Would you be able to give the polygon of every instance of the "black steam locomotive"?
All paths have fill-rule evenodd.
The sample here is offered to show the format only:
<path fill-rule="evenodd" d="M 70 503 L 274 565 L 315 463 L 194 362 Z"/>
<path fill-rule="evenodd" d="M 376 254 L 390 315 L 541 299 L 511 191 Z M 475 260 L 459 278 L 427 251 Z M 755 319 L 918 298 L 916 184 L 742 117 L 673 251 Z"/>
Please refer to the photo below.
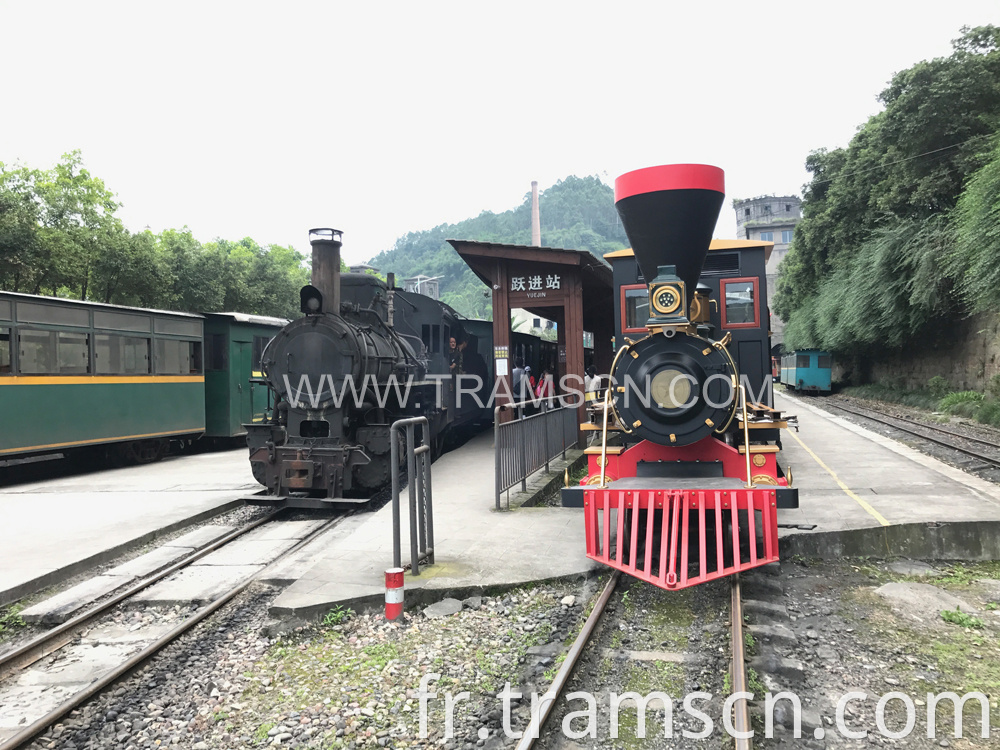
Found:
<path fill-rule="evenodd" d="M 722 169 L 685 163 L 641 169 L 618 177 L 615 186 L 616 207 L 633 248 L 609 254 L 616 288 L 618 349 L 604 403 L 600 446 L 588 448 L 589 474 L 578 487 L 563 490 L 563 504 L 584 506 L 587 556 L 666 589 L 682 588 L 778 560 L 777 507 L 797 507 L 797 493 L 779 462 L 780 430 L 788 420 L 771 406 L 765 262 L 774 243 L 710 239 L 725 195 Z"/>
<path fill-rule="evenodd" d="M 395 289 L 390 275 L 389 284 L 366 274 L 340 274 L 341 231 L 317 228 L 309 233 L 313 254 L 313 283 L 300 291 L 303 317 L 285 326 L 264 349 L 261 362 L 262 380 L 272 393 L 273 405 L 268 421 L 247 426 L 252 474 L 267 490 L 248 499 L 250 503 L 316 509 L 334 504 L 363 502 L 390 480 L 390 426 L 399 418 L 427 416 L 432 446 L 439 452 L 450 433 L 490 416 L 471 396 L 457 402 L 449 375 L 455 374 L 450 339 L 462 345 L 462 369 L 465 374 L 478 375 L 485 389 L 491 385 L 477 335 L 464 329 L 461 319 L 449 306 L 426 296 Z M 487 403 L 488 391 L 478 402 Z"/>

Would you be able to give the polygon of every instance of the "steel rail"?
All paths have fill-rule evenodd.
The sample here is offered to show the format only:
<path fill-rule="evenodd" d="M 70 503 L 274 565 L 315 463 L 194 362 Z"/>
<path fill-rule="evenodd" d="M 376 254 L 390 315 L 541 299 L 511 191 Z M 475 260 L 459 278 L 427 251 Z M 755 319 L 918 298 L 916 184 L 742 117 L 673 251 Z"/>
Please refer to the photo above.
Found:
<path fill-rule="evenodd" d="M 611 576 L 579 634 L 567 654 L 549 689 L 540 701 L 539 711 L 533 715 L 529 725 L 522 734 L 516 750 L 530 750 L 539 737 L 541 729 L 547 720 L 558 696 L 562 693 L 577 662 L 603 613 L 620 578 L 622 572 L 615 570 Z"/>
<path fill-rule="evenodd" d="M 102 614 L 123 601 L 241 536 L 273 520 L 282 511 L 278 510 L 226 535 L 199 549 L 159 572 L 145 578 L 87 611 L 43 633 L 19 647 L 0 655 L 0 679 L 6 679 L 12 673 L 20 670 L 61 648 L 74 638 L 73 632 L 85 626 Z"/>
<path fill-rule="evenodd" d="M 732 694 L 748 692 L 745 658 L 745 644 L 743 630 L 743 620 L 740 579 L 739 574 L 735 574 L 732 579 L 731 608 L 731 665 L 730 669 L 732 689 Z M 749 703 L 744 697 L 738 697 L 733 706 L 733 726 L 737 733 L 746 733 L 752 730 L 749 712 Z M 735 740 L 735 750 L 752 750 L 752 739 L 736 736 Z"/>
<path fill-rule="evenodd" d="M 349 513 L 331 520 L 308 535 L 270 562 L 264 569 L 255 573 L 178 625 L 166 634 L 132 656 L 125 662 L 87 686 L 84 690 L 76 694 L 52 711 L 0 744 L 1 750 L 15 750 L 33 739 L 66 715 L 135 669 L 165 647 L 225 605 L 242 592 L 265 571 L 326 531 L 347 518 Z"/>
<path fill-rule="evenodd" d="M 865 411 L 870 411 L 890 418 L 885 419 L 839 404 L 829 403 L 823 405 L 877 422 L 936 444 L 952 449 L 969 456 L 980 460 L 996 468 L 1000 468 L 1000 458 L 986 455 L 978 451 L 956 445 L 952 442 L 929 435 L 900 425 L 899 422 L 905 422 L 916 425 L 932 432 L 939 432 L 959 439 L 991 446 L 1000 451 L 1000 446 L 978 438 L 969 437 L 953 431 L 940 428 L 903 417 L 897 417 L 865 407 Z"/>

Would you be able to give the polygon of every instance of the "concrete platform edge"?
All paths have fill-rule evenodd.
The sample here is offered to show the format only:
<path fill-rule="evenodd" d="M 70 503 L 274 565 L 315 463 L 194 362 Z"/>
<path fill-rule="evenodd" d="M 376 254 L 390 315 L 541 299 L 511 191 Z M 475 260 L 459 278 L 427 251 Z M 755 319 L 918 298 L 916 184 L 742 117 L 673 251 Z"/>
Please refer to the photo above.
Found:
<path fill-rule="evenodd" d="M 215 517 L 242 505 L 242 500 L 234 499 L 185 519 L 166 525 L 78 561 L 55 570 L 6 590 L 0 592 L 0 607 L 12 603 L 52 586 L 58 585 L 73 577 L 124 554 L 137 547 L 153 541 L 160 537 Z"/>
<path fill-rule="evenodd" d="M 783 563 L 796 556 L 805 558 L 836 559 L 843 557 L 872 557 L 881 558 L 904 557 L 915 559 L 979 561 L 1000 559 L 1000 521 L 953 521 L 937 524 L 918 523 L 871 527 L 824 532 L 791 534 L 779 539 L 779 552 Z"/>
<path fill-rule="evenodd" d="M 595 564 L 592 568 L 563 575 L 531 580 L 505 582 L 482 585 L 468 584 L 437 588 L 423 586 L 406 589 L 404 611 L 411 612 L 447 598 L 463 599 L 474 596 L 495 596 L 521 587 L 580 582 L 598 576 L 611 570 Z M 301 607 L 272 607 L 268 610 L 271 621 L 267 627 L 268 633 L 277 634 L 300 626 L 313 624 L 328 612 L 336 607 L 347 608 L 360 612 L 384 608 L 384 590 L 376 593 L 347 598 L 337 601 Z"/>

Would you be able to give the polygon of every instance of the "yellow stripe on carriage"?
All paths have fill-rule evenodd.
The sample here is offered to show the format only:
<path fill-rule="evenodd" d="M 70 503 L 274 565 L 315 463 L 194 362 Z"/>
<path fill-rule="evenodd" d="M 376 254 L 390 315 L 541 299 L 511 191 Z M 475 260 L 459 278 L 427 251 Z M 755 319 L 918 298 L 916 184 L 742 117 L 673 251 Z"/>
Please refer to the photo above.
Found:
<path fill-rule="evenodd" d="M 191 383 L 204 383 L 204 375 L 180 375 L 112 376 L 85 376 L 0 376 L 0 385 L 54 385 L 107 384 L 138 384 Z"/>
<path fill-rule="evenodd" d="M 794 432 L 789 431 L 785 433 L 794 438 L 799 444 L 823 469 L 827 471 L 845 493 L 854 500 L 883 526 L 888 526 L 891 524 L 867 502 L 860 497 L 855 493 L 809 448 Z"/>
<path fill-rule="evenodd" d="M 27 446 L 0 450 L 0 454 L 32 451 L 81 446 L 89 444 L 99 444 L 111 442 L 120 442 L 129 440 L 180 435 L 199 434 L 204 433 L 204 426 L 195 428 L 156 433 L 121 436 L 85 440 L 43 445 Z"/>

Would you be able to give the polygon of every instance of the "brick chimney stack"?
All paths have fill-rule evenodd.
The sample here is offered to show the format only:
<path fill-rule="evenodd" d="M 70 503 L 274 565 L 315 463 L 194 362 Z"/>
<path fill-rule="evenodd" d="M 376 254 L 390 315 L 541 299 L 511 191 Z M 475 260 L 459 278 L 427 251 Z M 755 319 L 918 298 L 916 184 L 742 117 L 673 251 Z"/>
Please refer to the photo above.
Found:
<path fill-rule="evenodd" d="M 539 206 L 538 185 L 537 181 L 532 181 L 532 210 L 531 217 L 532 239 L 532 246 L 541 246 L 540 231 L 540 219 Z"/>

